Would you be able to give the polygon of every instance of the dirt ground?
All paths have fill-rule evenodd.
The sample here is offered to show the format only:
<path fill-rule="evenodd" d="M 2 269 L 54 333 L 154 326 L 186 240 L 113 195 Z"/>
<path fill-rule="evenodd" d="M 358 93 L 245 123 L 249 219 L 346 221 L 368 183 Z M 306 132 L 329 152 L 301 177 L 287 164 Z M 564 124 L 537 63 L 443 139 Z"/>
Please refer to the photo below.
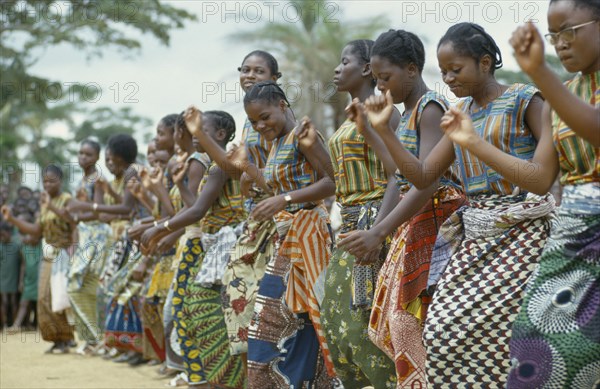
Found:
<path fill-rule="evenodd" d="M 15 334 L 8 334 L 4 330 L 0 335 L 0 389 L 8 389 L 59 388 L 88 389 L 147 388 L 164 389 L 169 380 L 157 374 L 158 366 L 148 366 L 130 367 L 129 365 L 105 360 L 99 357 L 92 357 L 77 355 L 73 348 L 69 354 L 55 355 L 45 355 L 44 351 L 52 345 L 42 340 L 40 334 L 35 332 L 23 332 Z"/>

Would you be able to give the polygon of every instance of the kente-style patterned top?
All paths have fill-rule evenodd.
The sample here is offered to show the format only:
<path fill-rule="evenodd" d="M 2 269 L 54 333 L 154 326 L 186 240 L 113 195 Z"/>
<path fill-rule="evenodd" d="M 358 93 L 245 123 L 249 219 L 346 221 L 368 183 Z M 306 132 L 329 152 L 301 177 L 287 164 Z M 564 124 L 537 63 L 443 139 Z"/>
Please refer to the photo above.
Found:
<path fill-rule="evenodd" d="M 243 126 L 242 141 L 247 149 L 249 161 L 261 169 L 265 167 L 267 159 L 272 143 L 267 141 L 259 132 L 254 130 L 249 120 L 247 118 Z"/>
<path fill-rule="evenodd" d="M 271 149 L 264 172 L 264 176 L 267 183 L 274 191 L 275 195 L 279 195 L 307 187 L 317 181 L 317 173 L 310 164 L 298 147 L 298 140 L 293 129 L 290 133 L 275 140 Z M 300 209 L 315 207 L 313 203 L 294 203 L 288 205 L 285 209 L 289 212 L 294 212 Z"/>
<path fill-rule="evenodd" d="M 534 86 L 516 83 L 512 85 L 500 96 L 485 106 L 469 113 L 473 100 L 471 96 L 458 102 L 457 107 L 471 116 L 476 131 L 483 139 L 504 152 L 524 160 L 529 160 L 533 157 L 537 142 L 531 131 L 525 123 L 525 116 L 527 107 L 538 91 Z M 460 173 L 460 177 L 466 195 L 474 195 L 482 193 L 508 195 L 514 191 L 515 185 L 504 178 L 496 171 L 467 150 L 455 145 L 455 153 Z"/>
<path fill-rule="evenodd" d="M 420 124 L 423 112 L 429 103 L 433 103 L 438 104 L 445 112 L 449 106 L 447 100 L 441 95 L 434 91 L 427 91 L 419 100 L 413 109 L 409 114 L 403 114 L 397 129 L 396 134 L 404 147 L 416 157 L 419 158 L 420 132 Z M 458 187 L 460 183 L 456 166 L 452 165 L 440 180 L 439 186 L 451 186 Z M 396 178 L 398 187 L 402 193 L 406 193 L 412 184 L 397 169 Z"/>
<path fill-rule="evenodd" d="M 338 202 L 343 205 L 356 205 L 383 198 L 387 184 L 387 177 L 382 163 L 376 156 L 372 147 L 366 143 L 364 136 L 359 132 L 354 122 L 347 119 L 329 140 L 328 144 L 333 167 L 336 186 L 336 197 Z"/>
<path fill-rule="evenodd" d="M 580 137 L 565 124 L 556 113 L 552 110 L 552 129 L 555 148 L 558 152 L 560 168 L 560 185 L 579 185 L 592 182 L 600 182 L 600 147 L 594 147 L 591 143 Z M 568 89 L 573 93 L 596 108 L 600 108 L 600 90 L 599 85 L 600 71 L 586 75 L 579 74 L 565 83 Z M 600 122 L 596 128 L 597 136 L 600 137 Z"/>
<path fill-rule="evenodd" d="M 228 225 L 233 226 L 245 220 L 247 216 L 243 206 L 242 196 L 240 188 L 240 182 L 229 177 L 224 186 L 217 199 L 209 209 L 206 214 L 202 219 L 201 223 L 203 232 L 214 233 L 224 226 Z M 213 161 L 207 170 L 200 185 L 200 192 L 205 185 L 210 174 L 224 174 Z"/>
<path fill-rule="evenodd" d="M 73 230 L 71 224 L 49 209 L 49 207 L 42 207 L 38 221 L 42 229 L 42 234 L 46 243 L 59 248 L 66 248 L 72 244 L 72 236 Z M 64 208 L 72 197 L 69 193 L 64 192 L 50 200 L 51 204 L 58 209 Z"/>

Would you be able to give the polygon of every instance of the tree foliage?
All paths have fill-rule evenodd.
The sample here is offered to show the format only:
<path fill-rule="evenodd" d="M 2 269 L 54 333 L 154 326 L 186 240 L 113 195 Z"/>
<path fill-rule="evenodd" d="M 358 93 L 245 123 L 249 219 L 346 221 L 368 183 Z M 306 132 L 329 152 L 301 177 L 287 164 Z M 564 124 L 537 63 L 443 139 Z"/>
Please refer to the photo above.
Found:
<path fill-rule="evenodd" d="M 334 68 L 339 64 L 341 52 L 348 41 L 359 39 L 376 39 L 377 33 L 389 27 L 389 21 L 384 15 L 358 21 L 342 20 L 342 10 L 336 7 L 338 3 L 326 2 L 322 0 L 289 2 L 298 10 L 298 20 L 280 20 L 270 22 L 250 31 L 241 31 L 230 35 L 229 40 L 233 43 L 250 43 L 262 45 L 266 50 L 274 54 L 278 60 L 283 74 L 283 87 L 297 112 L 301 115 L 308 115 L 320 130 L 329 136 L 345 119 L 344 109 L 348 102 L 346 94 L 338 94 L 332 81 Z"/>
<path fill-rule="evenodd" d="M 132 132 L 137 128 L 148 125 L 147 119 L 134 115 L 130 108 L 114 112 L 108 108 L 97 108 L 89 112 L 84 110 L 81 103 L 85 86 L 75 83 L 64 83 L 32 74 L 31 67 L 53 48 L 59 45 L 68 45 L 80 51 L 90 60 L 101 55 L 104 50 L 115 49 L 128 58 L 140 52 L 141 46 L 138 35 L 149 34 L 165 45 L 169 45 L 170 31 L 183 27 L 186 21 L 195 20 L 195 15 L 158 0 L 133 0 L 123 1 L 101 0 L 24 0 L 20 1 L 0 1 L 1 14 L 0 43 L 0 150 L 2 161 L 0 168 L 0 180 L 4 182 L 18 179 L 15 168 L 20 160 L 34 162 L 42 166 L 50 162 L 63 163 L 73 155 L 72 141 L 94 135 L 103 141 L 114 132 Z M 67 138 L 48 135 L 48 128 L 59 123 L 75 130 Z M 77 128 L 72 117 L 76 114 L 83 114 L 88 118 Z"/>

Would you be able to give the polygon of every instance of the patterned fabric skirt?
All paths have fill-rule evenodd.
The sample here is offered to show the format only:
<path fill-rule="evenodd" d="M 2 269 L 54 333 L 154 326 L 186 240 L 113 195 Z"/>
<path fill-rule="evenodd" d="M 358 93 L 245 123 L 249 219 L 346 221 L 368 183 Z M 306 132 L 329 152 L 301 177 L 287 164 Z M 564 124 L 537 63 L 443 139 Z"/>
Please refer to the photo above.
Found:
<path fill-rule="evenodd" d="M 75 315 L 75 328 L 80 339 L 90 344 L 95 344 L 101 341 L 102 335 L 98 322 L 97 309 L 97 290 L 99 282 L 98 276 L 89 271 L 83 278 L 81 287 L 75 290 L 69 290 L 69 296 L 73 312 Z"/>
<path fill-rule="evenodd" d="M 183 306 L 187 288 L 190 283 L 192 283 L 198 272 L 202 254 L 203 252 L 199 234 L 195 237 L 191 236 L 184 244 L 176 275 L 173 281 L 172 288 L 173 294 L 171 301 L 172 329 L 170 325 L 165 327 L 166 331 L 166 337 L 169 344 L 167 347 L 167 361 L 170 367 L 184 369 L 184 356 L 181 347 L 184 343 L 191 347 L 191 342 L 186 337 L 185 324 L 183 321 Z M 200 379 L 199 376 L 193 379 Z"/>
<path fill-rule="evenodd" d="M 195 283 L 195 278 L 201 269 L 204 252 L 200 243 L 200 237 L 187 240 L 179 266 L 174 286 L 173 307 L 174 328 L 177 332 L 179 343 L 183 357 L 183 365 L 188 377 L 188 383 L 195 384 L 206 382 L 240 389 L 244 384 L 245 374 L 241 356 L 232 356 L 229 352 L 229 343 L 222 309 L 221 292 L 221 285 L 217 285 L 211 288 L 205 288 Z"/>
<path fill-rule="evenodd" d="M 431 200 L 406 223 L 400 227 L 393 241 L 384 264 L 379 274 L 375 294 L 376 298 L 368 330 L 370 339 L 394 361 L 398 388 L 426 387 L 425 363 L 426 353 L 422 340 L 423 326 L 430 297 L 425 294 L 431 256 L 440 225 L 467 200 L 460 190 L 450 187 L 442 187 L 433 195 Z"/>
<path fill-rule="evenodd" d="M 69 341 L 74 339 L 73 329 L 67 318 L 65 311 L 59 312 L 54 312 L 52 308 L 52 295 L 50 279 L 51 278 L 53 263 L 51 258 L 45 258 L 41 261 L 39 274 L 38 297 L 37 310 L 38 322 L 43 341 L 56 342 Z"/>
<path fill-rule="evenodd" d="M 225 270 L 223 277 L 223 311 L 228 334 L 231 355 L 247 353 L 248 349 L 248 329 L 253 313 L 259 286 L 267 266 L 273 256 L 276 237 L 276 230 L 274 222 L 270 220 L 260 223 L 249 219 L 231 254 L 231 258 Z"/>
<path fill-rule="evenodd" d="M 566 186 L 563 191 L 563 201 L 553 225 L 538 268 L 528 285 L 519 314 L 513 326 L 510 347 L 512 367 L 508 380 L 507 388 L 596 388 L 600 383 L 600 185 L 589 184 L 578 186 Z"/>
<path fill-rule="evenodd" d="M 114 347 L 123 351 L 129 351 L 142 352 L 142 337 L 143 329 L 141 321 L 141 312 L 140 295 L 143 284 L 132 280 L 131 276 L 141 257 L 141 254 L 136 245 L 129 245 L 127 256 L 122 268 L 117 272 L 107 284 L 105 289 L 107 298 L 105 326 L 105 344 L 110 347 Z"/>
<path fill-rule="evenodd" d="M 162 316 L 165 300 L 173 281 L 174 273 L 172 269 L 172 265 L 175 260 L 175 255 L 176 251 L 174 247 L 172 250 L 160 256 L 158 262 L 155 266 L 144 299 L 141 300 L 141 316 L 143 328 L 143 351 L 144 357 L 148 359 L 165 361 L 165 330 Z"/>
<path fill-rule="evenodd" d="M 370 306 L 378 273 L 388 251 L 389 245 L 387 240 L 380 254 L 380 261 L 371 265 L 355 265 L 355 257 L 343 250 L 334 250 L 327 269 L 324 297 L 321 310 L 321 318 L 337 375 L 346 389 L 361 388 L 372 385 L 383 388 L 396 388 L 396 379 L 392 361 L 368 339 L 367 329 L 371 312 Z M 380 202 L 354 206 L 344 206 L 341 211 L 343 223 L 342 232 L 346 233 L 355 230 L 368 230 L 376 220 Z M 368 278 L 358 281 L 361 274 L 369 273 Z M 368 301 L 369 305 L 355 304 L 357 302 L 363 303 Z"/>
<path fill-rule="evenodd" d="M 519 308 L 526 284 L 539 259 L 549 231 L 550 216 L 554 209 L 554 200 L 550 194 L 543 198 L 532 195 L 506 196 L 489 195 L 469 198 L 470 205 L 462 208 L 450 217 L 441 227 L 432 258 L 432 269 L 437 262 L 450 258 L 444 271 L 437 270 L 435 274 L 441 274 L 425 323 L 424 339 L 427 351 L 427 379 L 432 387 L 446 386 L 499 388 L 505 385 L 510 364 L 508 344 L 511 334 L 510 330 Z M 445 233 L 453 231 L 452 238 Z"/>
<path fill-rule="evenodd" d="M 161 361 L 165 361 L 165 331 L 162 314 L 163 314 L 164 305 L 158 297 L 154 297 L 150 298 L 146 297 L 141 301 L 141 318 L 143 330 L 143 358 Z"/>
<path fill-rule="evenodd" d="M 279 388 L 332 388 L 332 381 L 327 372 L 318 336 L 309 313 L 294 313 L 288 297 L 291 282 L 290 275 L 292 267 L 291 254 L 279 248 L 285 242 L 284 238 L 277 242 L 276 254 L 268 265 L 257 295 L 254 314 L 248 332 L 248 389 Z M 314 230 L 307 242 L 319 236 Z M 279 232 L 282 238 L 287 230 Z M 329 244 L 324 240 L 320 245 Z"/>
<path fill-rule="evenodd" d="M 78 224 L 78 245 L 73 258 L 73 263 L 70 269 L 68 289 L 71 305 L 76 318 L 76 329 L 80 338 L 91 344 L 95 344 L 101 340 L 102 334 L 101 327 L 98 323 L 97 304 L 97 289 L 99 282 L 99 277 L 103 269 L 107 252 L 107 246 L 111 232 L 110 228 L 106 223 L 91 222 Z"/>

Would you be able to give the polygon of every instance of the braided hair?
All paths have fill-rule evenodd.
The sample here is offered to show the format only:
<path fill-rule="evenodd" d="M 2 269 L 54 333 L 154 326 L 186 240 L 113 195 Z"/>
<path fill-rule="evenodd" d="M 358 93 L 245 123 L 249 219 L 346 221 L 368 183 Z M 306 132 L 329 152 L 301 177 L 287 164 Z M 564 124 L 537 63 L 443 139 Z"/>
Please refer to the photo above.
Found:
<path fill-rule="evenodd" d="M 360 40 L 354 40 L 347 43 L 346 47 L 350 47 L 350 52 L 358 59 L 361 64 L 369 64 L 370 62 L 371 51 L 374 44 L 374 40 L 362 39 Z M 372 82 L 372 86 L 375 87 L 376 81 L 373 77 Z"/>
<path fill-rule="evenodd" d="M 177 128 L 181 130 L 182 131 L 190 133 L 185 122 L 184 116 L 185 112 L 186 111 L 182 111 L 177 117 L 175 123 L 174 128 Z"/>
<path fill-rule="evenodd" d="M 282 76 L 278 69 L 278 63 L 274 56 L 267 52 L 262 50 L 254 50 L 245 56 L 242 62 L 242 66 L 246 59 L 252 56 L 257 56 L 261 58 L 266 62 L 272 77 L 273 76 L 276 76 L 277 79 L 281 78 Z M 238 67 L 237 71 L 241 71 L 242 67 Z"/>
<path fill-rule="evenodd" d="M 217 110 L 213 110 L 204 112 L 203 115 L 213 121 L 214 126 L 218 129 L 222 129 L 226 131 L 226 144 L 230 142 L 234 139 L 236 130 L 235 121 L 232 116 L 228 113 L 224 111 Z"/>
<path fill-rule="evenodd" d="M 161 123 L 164 127 L 168 128 L 171 132 L 174 132 L 175 126 L 178 118 L 178 114 L 170 114 L 165 116 L 161 119 L 159 123 Z"/>
<path fill-rule="evenodd" d="M 373 46 L 371 52 L 371 57 L 378 56 L 388 59 L 392 63 L 402 67 L 408 66 L 410 63 L 414 63 L 417 67 L 420 73 L 423 71 L 425 60 L 425 51 L 422 41 L 413 33 L 403 30 L 391 30 L 383 33 L 378 37 Z"/>
<path fill-rule="evenodd" d="M 262 101 L 266 102 L 270 104 L 277 105 L 280 100 L 284 100 L 288 108 L 290 104 L 284 92 L 278 84 L 270 80 L 257 83 L 247 92 L 244 98 L 244 104 L 245 106 L 252 102 L 258 101 Z"/>
<path fill-rule="evenodd" d="M 484 55 L 489 55 L 492 60 L 491 74 L 493 75 L 495 71 L 503 66 L 501 53 L 493 38 L 480 26 L 474 23 L 463 22 L 450 27 L 438 44 L 438 49 L 444 43 L 451 42 L 455 51 L 460 55 L 472 58 L 479 62 Z"/>

